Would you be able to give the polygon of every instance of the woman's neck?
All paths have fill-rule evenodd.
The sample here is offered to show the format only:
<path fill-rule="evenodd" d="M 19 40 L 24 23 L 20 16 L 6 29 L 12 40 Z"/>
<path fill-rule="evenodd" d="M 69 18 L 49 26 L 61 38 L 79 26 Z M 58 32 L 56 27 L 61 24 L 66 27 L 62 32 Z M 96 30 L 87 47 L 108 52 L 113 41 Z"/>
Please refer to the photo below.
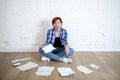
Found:
<path fill-rule="evenodd" d="M 60 29 L 55 29 L 55 33 L 56 37 L 59 37 L 60 35 Z"/>
<path fill-rule="evenodd" d="M 60 32 L 60 29 L 55 29 L 55 32 Z"/>

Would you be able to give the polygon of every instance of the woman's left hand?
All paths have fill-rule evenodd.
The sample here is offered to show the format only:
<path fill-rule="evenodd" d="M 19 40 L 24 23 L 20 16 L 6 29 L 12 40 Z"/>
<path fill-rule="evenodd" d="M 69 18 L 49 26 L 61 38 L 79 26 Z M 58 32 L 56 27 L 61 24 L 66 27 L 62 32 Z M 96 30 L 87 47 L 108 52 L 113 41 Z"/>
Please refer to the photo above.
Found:
<path fill-rule="evenodd" d="M 67 44 L 65 47 L 65 52 L 68 56 L 69 52 L 69 48 Z"/>

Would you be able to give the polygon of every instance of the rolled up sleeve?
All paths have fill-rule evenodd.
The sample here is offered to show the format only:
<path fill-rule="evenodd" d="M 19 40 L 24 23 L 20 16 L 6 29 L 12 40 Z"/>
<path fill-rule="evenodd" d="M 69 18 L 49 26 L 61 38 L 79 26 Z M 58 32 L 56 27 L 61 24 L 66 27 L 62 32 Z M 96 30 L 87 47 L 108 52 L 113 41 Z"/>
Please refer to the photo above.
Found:
<path fill-rule="evenodd" d="M 47 35 L 46 44 L 50 44 L 51 39 L 52 35 L 51 37 L 51 32 L 52 31 L 48 30 Z"/>
<path fill-rule="evenodd" d="M 66 30 L 64 30 L 63 33 L 62 40 L 62 44 L 65 45 L 63 46 L 68 45 L 68 34 Z"/>

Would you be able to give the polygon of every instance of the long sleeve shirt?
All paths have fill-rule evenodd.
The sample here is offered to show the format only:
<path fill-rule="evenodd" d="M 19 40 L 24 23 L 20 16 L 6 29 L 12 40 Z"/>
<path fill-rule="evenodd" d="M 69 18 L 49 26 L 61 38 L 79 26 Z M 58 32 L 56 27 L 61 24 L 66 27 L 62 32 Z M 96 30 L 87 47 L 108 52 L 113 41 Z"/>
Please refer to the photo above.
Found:
<path fill-rule="evenodd" d="M 46 44 L 54 44 L 56 35 L 55 34 L 55 29 L 53 28 L 51 29 L 49 29 L 47 33 L 47 37 Z M 63 46 L 68 45 L 68 39 L 67 41 L 68 38 L 68 34 L 66 30 L 62 28 L 60 28 L 60 39 Z"/>

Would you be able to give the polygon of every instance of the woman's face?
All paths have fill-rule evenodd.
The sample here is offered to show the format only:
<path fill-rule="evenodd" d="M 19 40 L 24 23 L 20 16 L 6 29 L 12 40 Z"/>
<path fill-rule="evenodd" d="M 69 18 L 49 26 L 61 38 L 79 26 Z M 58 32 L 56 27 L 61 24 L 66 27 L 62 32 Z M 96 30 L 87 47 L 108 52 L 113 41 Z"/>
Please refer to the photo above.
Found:
<path fill-rule="evenodd" d="M 62 24 L 59 19 L 57 20 L 56 21 L 53 25 L 55 29 L 60 29 L 62 25 Z"/>

